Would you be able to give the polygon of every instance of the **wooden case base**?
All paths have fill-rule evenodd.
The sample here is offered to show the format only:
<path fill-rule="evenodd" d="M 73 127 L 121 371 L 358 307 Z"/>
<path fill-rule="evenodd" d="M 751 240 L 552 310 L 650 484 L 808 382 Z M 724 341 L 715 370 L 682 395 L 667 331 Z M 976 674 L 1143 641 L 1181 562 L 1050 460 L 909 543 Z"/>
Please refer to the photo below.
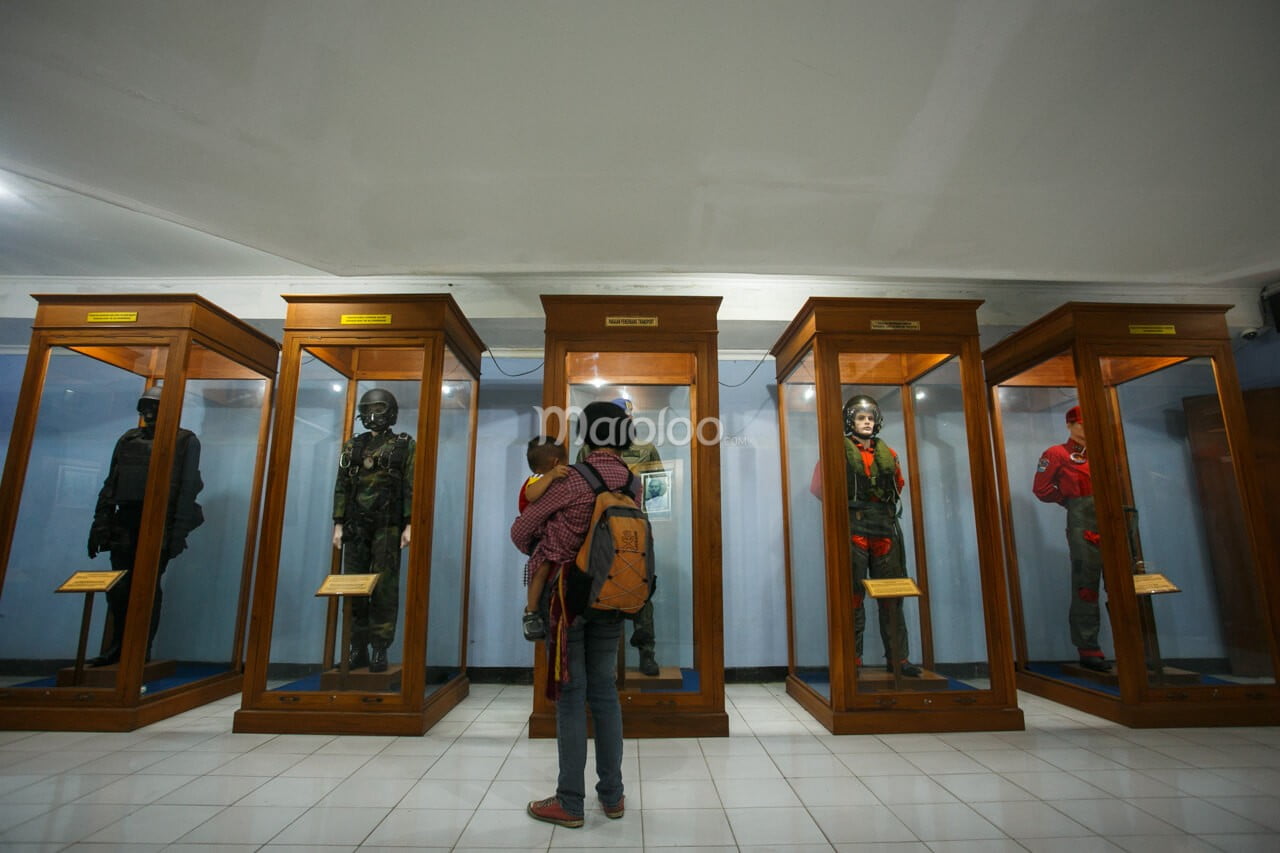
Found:
<path fill-rule="evenodd" d="M 943 691 L 947 689 L 948 679 L 931 671 L 923 670 L 919 676 L 910 677 L 902 676 L 896 684 L 892 673 L 881 667 L 860 667 L 857 674 L 857 691 L 863 692 L 908 691 L 924 692 Z"/>
<path fill-rule="evenodd" d="M 181 690 L 172 690 L 146 696 L 142 704 L 132 707 L 86 707 L 77 703 L 79 696 L 70 694 L 58 704 L 13 705 L 0 708 L 0 730 L 87 731 L 125 732 L 134 730 L 242 691 L 243 679 L 242 674 L 229 672 Z M 11 692 L 6 698 L 12 699 L 21 696 Z"/>
<path fill-rule="evenodd" d="M 683 685 L 683 676 L 680 668 L 675 666 L 661 666 L 657 676 L 648 676 L 633 668 L 625 670 L 623 681 L 623 686 L 627 689 L 642 690 L 680 690 Z"/>
<path fill-rule="evenodd" d="M 341 671 L 335 668 L 322 673 L 320 681 L 320 690 L 328 691 L 398 692 L 402 669 L 401 665 L 389 665 L 385 672 L 371 673 L 367 667 L 355 668 L 348 671 L 344 686 Z"/>
<path fill-rule="evenodd" d="M 240 709 L 234 714 L 232 731 L 237 732 L 296 734 L 354 734 L 420 736 L 469 695 L 469 679 L 462 675 L 432 694 L 422 711 L 378 711 L 376 705 L 358 712 L 293 707 L 287 710 Z"/>
<path fill-rule="evenodd" d="M 79 686 L 105 688 L 115 687 L 119 667 L 118 663 L 104 666 L 94 667 L 86 666 L 82 673 L 82 680 Z M 177 666 L 176 661 L 170 659 L 147 662 L 144 666 L 143 683 L 171 676 L 176 672 Z M 59 687 L 75 686 L 75 667 L 64 667 L 57 672 L 56 683 Z"/>
<path fill-rule="evenodd" d="M 1229 696 L 1210 697 L 1203 687 L 1191 689 L 1172 687 L 1161 697 L 1163 701 L 1126 705 L 1117 697 L 1020 670 L 1016 676 L 1018 689 L 1132 728 L 1241 726 L 1265 726 L 1280 725 L 1280 692 L 1273 684 L 1253 688 L 1231 686 Z"/>
<path fill-rule="evenodd" d="M 982 705 L 949 708 L 933 707 L 928 709 L 902 708 L 872 708 L 842 711 L 834 710 L 804 682 L 790 674 L 786 681 L 787 693 L 833 734 L 923 733 L 928 732 L 993 731 L 1020 731 L 1025 729 L 1024 715 L 1020 708 Z"/>
<path fill-rule="evenodd" d="M 1092 681 L 1115 688 L 1119 688 L 1119 678 L 1114 669 L 1110 672 L 1103 673 L 1095 671 L 1074 663 L 1067 663 L 1060 666 L 1064 674 L 1073 677 Z M 1163 686 L 1179 686 L 1196 685 L 1200 683 L 1200 674 L 1191 671 L 1167 666 L 1163 668 Z M 1154 673 L 1149 670 L 1148 674 L 1154 685 Z"/>

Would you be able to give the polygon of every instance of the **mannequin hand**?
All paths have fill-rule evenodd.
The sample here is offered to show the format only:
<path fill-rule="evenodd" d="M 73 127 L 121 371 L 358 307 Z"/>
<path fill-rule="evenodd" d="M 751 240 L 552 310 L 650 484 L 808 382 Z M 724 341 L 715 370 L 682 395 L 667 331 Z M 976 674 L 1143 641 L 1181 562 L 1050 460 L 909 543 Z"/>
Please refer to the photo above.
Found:
<path fill-rule="evenodd" d="M 406 525 L 401 534 L 400 541 L 400 548 L 403 549 L 407 547 L 411 540 L 411 525 Z"/>
<path fill-rule="evenodd" d="M 99 552 L 107 550 L 110 540 L 109 532 L 95 527 L 91 529 L 88 540 L 87 551 L 90 559 L 94 559 Z"/>
<path fill-rule="evenodd" d="M 332 543 L 333 547 L 340 550 L 342 546 L 343 525 L 340 523 L 334 524 Z"/>

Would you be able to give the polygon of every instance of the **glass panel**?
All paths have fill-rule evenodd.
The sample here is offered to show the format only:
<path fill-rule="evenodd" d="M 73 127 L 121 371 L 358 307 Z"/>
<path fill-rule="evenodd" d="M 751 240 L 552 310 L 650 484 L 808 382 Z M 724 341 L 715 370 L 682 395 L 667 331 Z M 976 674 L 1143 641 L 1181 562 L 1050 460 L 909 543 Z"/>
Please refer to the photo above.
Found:
<path fill-rule="evenodd" d="M 1150 584 L 1153 574 L 1163 575 L 1179 592 L 1138 595 L 1149 683 L 1208 684 L 1274 681 L 1265 618 L 1225 429 L 1211 360 L 1103 358 L 1103 375 L 1117 378 L 1115 392 L 1127 465 L 1129 493 L 1124 496 L 1131 570 L 1137 584 Z"/>
<path fill-rule="evenodd" d="M 827 576 L 825 542 L 821 508 L 817 503 L 823 499 L 823 484 L 819 475 L 819 449 L 815 378 L 812 352 L 789 375 L 781 384 L 781 406 L 788 477 L 785 487 L 789 524 L 788 548 L 793 606 L 789 615 L 794 639 L 795 676 L 830 701 L 830 667 L 827 610 Z"/>
<path fill-rule="evenodd" d="M 192 348 L 182 410 L 170 504 L 170 525 L 166 541 L 169 560 L 157 606 L 163 601 L 152 651 L 152 662 L 177 661 L 178 671 L 164 681 L 154 681 L 148 672 L 149 693 L 180 683 L 224 671 L 239 659 L 234 644 L 242 587 L 247 581 L 246 566 L 253 557 L 246 545 L 253 503 L 259 434 L 267 382 L 263 377 L 198 344 Z"/>
<path fill-rule="evenodd" d="M 657 586 L 651 601 L 631 619 L 630 640 L 625 652 L 627 670 L 640 670 L 642 659 L 652 655 L 657 666 L 681 669 L 684 690 L 697 690 L 693 636 L 694 615 L 692 529 L 691 441 L 693 429 L 692 386 L 688 384 L 650 384 L 599 380 L 569 386 L 570 412 L 577 411 L 594 401 L 622 401 L 631 410 L 636 429 L 635 442 L 622 456 L 641 481 L 645 506 L 653 531 Z M 652 376 L 664 375 L 656 371 L 665 355 L 689 373 L 691 361 L 689 354 L 630 354 L 620 357 L 613 354 L 598 354 L 611 377 L 619 377 L 619 369 L 641 367 Z M 571 438 L 570 457 L 578 462 L 585 455 L 576 427 Z M 570 365 L 585 354 L 571 354 Z"/>
<path fill-rule="evenodd" d="M 426 689 L 429 694 L 461 672 L 463 639 L 461 629 L 467 552 L 469 492 L 473 467 L 472 423 L 476 400 L 476 381 L 446 347 L 443 382 L 441 390 L 432 533 L 430 593 L 427 639 L 427 668 Z"/>
<path fill-rule="evenodd" d="M 71 686 L 86 602 L 90 598 L 92 610 L 87 638 L 86 657 L 104 656 L 103 665 L 82 672 L 80 686 L 114 688 L 118 650 L 115 639 L 129 617 L 127 588 L 118 583 L 109 594 L 54 593 L 76 571 L 131 571 L 150 450 L 150 438 L 139 430 L 138 402 L 146 387 L 144 377 L 131 372 L 138 355 L 134 348 L 96 348 L 92 356 L 61 348 L 51 350 L 7 569 L 0 623 L 0 674 L 7 685 L 42 689 L 57 685 Z M 143 363 L 163 363 L 165 352 L 157 347 Z M 85 544 L 92 537 L 91 551 L 98 559 L 89 558 Z M 108 626 L 109 609 L 116 614 Z"/>
<path fill-rule="evenodd" d="M 1066 351 L 1002 383 L 995 391 L 1003 440 L 1000 450 L 1007 475 L 1025 653 L 1024 667 L 1032 672 L 1119 695 L 1114 678 L 1082 668 L 1080 660 L 1108 669 L 1113 643 L 1103 595 L 1101 555 L 1096 544 L 1092 491 L 1083 424 L 1068 425 L 1066 415 L 1078 404 L 1071 353 Z"/>
<path fill-rule="evenodd" d="M 400 486 L 411 481 L 416 445 L 409 431 L 416 431 L 420 377 L 425 363 L 422 349 L 370 349 L 310 346 L 303 348 L 291 441 L 291 453 L 268 676 L 269 686 L 275 689 L 393 691 L 399 690 L 404 592 L 410 572 L 402 571 L 401 529 L 410 507 Z M 336 572 L 379 575 L 371 595 L 315 596 L 327 574 Z M 370 409 L 362 421 L 357 413 L 348 421 L 346 409 L 375 388 L 389 392 L 396 405 Z M 337 491 L 350 510 L 342 514 L 343 540 L 341 553 L 334 546 Z M 387 379 L 362 376 L 358 382 L 347 380 L 345 372 L 372 368 Z M 379 661 L 384 654 L 388 668 L 380 672 L 369 672 L 370 655 Z M 354 671 L 343 675 L 338 664 L 347 657 Z M 343 454 L 345 440 L 356 438 L 349 454 Z M 343 643 L 344 629 L 351 631 L 350 642 Z M 384 426 L 382 418 L 394 416 L 394 421 Z"/>
<path fill-rule="evenodd" d="M 926 597 L 920 600 L 920 617 L 930 630 L 921 634 L 920 658 L 926 670 L 948 678 L 946 689 L 990 688 L 983 588 L 979 561 L 970 452 L 961 379 L 961 358 L 953 357 L 907 386 L 912 405 L 916 452 L 914 461 L 905 453 L 900 460 L 915 495 L 904 494 L 903 528 L 909 575 L 914 576 Z M 918 517 L 911 511 L 914 500 L 920 501 Z M 940 682 L 915 686 L 942 689 Z"/>

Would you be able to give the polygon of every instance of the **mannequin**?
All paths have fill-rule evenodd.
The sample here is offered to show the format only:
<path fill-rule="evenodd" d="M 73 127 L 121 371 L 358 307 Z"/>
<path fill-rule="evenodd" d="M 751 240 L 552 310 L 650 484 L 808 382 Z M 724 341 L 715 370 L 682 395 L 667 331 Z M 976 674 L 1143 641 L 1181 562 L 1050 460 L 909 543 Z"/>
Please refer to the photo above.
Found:
<path fill-rule="evenodd" d="M 896 454 L 878 435 L 883 425 L 883 416 L 876 400 L 866 395 L 854 395 L 843 406 L 844 450 L 850 533 L 850 552 L 854 578 L 854 592 L 856 665 L 862 666 L 865 620 L 863 579 L 907 578 L 902 532 L 898 521 L 901 493 L 905 485 Z M 878 599 L 880 631 L 887 669 L 892 672 L 891 652 L 895 638 L 900 659 L 899 670 L 906 677 L 920 676 L 922 670 L 908 661 L 909 643 L 901 598 Z M 820 466 L 815 469 L 811 492 L 821 498 Z"/>
<path fill-rule="evenodd" d="M 384 672 L 388 667 L 387 650 L 394 638 L 398 614 L 400 553 L 411 541 L 410 521 L 414 472 L 415 440 L 407 434 L 390 432 L 398 416 L 398 402 L 389 391 L 377 387 L 363 394 L 358 405 L 358 419 L 367 431 L 353 436 L 342 447 L 334 495 L 332 547 L 343 550 L 343 572 L 349 574 L 375 573 L 380 576 L 371 596 L 355 598 L 352 608 L 353 622 L 348 660 L 350 668 L 368 667 L 370 672 Z"/>
<path fill-rule="evenodd" d="M 128 430 L 119 438 L 113 451 L 108 474 L 100 491 L 88 540 L 88 555 L 92 560 L 100 551 L 110 551 L 112 570 L 128 572 L 105 594 L 112 619 L 111 632 L 102 655 L 92 660 L 90 665 L 101 666 L 118 663 L 123 639 L 147 478 L 161 392 L 161 387 L 154 386 L 145 391 L 136 404 L 143 426 Z M 146 655 L 150 661 L 152 645 L 158 628 L 163 597 L 161 580 L 169 561 L 185 550 L 187 536 L 204 521 L 202 510 L 196 498 L 203 486 L 199 470 L 201 445 L 192 431 L 180 428 L 177 433 L 163 540 L 158 566 Z"/>
<path fill-rule="evenodd" d="M 1066 534 L 1071 564 L 1071 600 L 1068 617 L 1073 644 L 1078 648 L 1080 666 L 1096 672 L 1107 673 L 1111 668 L 1098 644 L 1100 621 L 1099 595 L 1102 569 L 1094 501 L 1087 452 L 1085 430 L 1079 405 L 1069 409 L 1064 415 L 1069 437 L 1065 443 L 1048 448 L 1039 459 L 1033 485 L 1034 495 L 1043 502 L 1059 504 L 1068 510 Z"/>

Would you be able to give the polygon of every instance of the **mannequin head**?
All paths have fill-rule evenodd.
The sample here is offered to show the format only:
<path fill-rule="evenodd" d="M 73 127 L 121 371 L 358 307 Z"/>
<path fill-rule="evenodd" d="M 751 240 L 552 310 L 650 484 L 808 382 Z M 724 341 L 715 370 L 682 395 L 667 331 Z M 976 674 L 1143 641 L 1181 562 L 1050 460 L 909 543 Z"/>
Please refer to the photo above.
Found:
<path fill-rule="evenodd" d="M 139 397 L 136 408 L 143 422 L 143 430 L 154 430 L 158 414 L 161 391 L 161 386 L 151 386 Z"/>
<path fill-rule="evenodd" d="M 374 388 L 362 395 L 357 407 L 358 417 L 363 427 L 375 433 L 380 433 L 387 430 L 396 423 L 398 412 L 398 404 L 395 397 L 387 390 L 380 388 Z"/>
<path fill-rule="evenodd" d="M 1084 425 L 1080 407 L 1077 405 L 1069 409 L 1066 413 L 1065 420 L 1070 439 L 1081 446 L 1086 446 Z"/>
<path fill-rule="evenodd" d="M 855 437 L 867 441 L 878 434 L 883 424 L 882 413 L 875 399 L 867 395 L 860 394 L 852 397 L 845 403 L 843 409 L 844 431 L 846 436 Z"/>

